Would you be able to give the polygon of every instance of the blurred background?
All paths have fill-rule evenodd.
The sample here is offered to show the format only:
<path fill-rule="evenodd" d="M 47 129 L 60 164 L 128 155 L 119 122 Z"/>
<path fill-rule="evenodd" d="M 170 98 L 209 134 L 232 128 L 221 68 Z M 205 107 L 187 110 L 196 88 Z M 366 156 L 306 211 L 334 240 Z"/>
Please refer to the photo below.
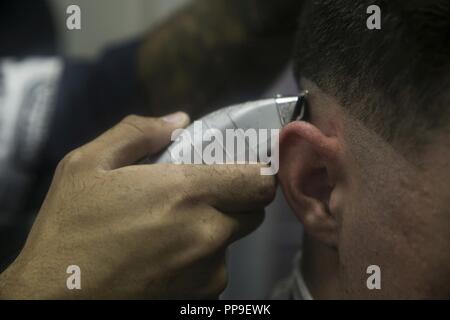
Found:
<path fill-rule="evenodd" d="M 94 59 L 109 45 L 136 37 L 162 20 L 190 0 L 49 0 L 34 2 L 28 6 L 29 10 L 17 10 L 14 1 L 1 1 L 0 10 L 9 13 L 0 22 L 0 33 L 5 41 L 0 49 L 0 56 L 17 56 L 33 54 L 61 55 L 71 58 L 83 58 Z M 266 298 L 277 281 L 290 272 L 294 255 L 300 246 L 302 231 L 301 226 L 291 213 L 279 191 L 276 201 L 268 208 L 265 222 L 255 233 L 233 245 L 228 255 L 229 275 L 229 285 L 222 297 L 228 299 L 257 299 Z M 287 94 L 298 92 L 289 69 L 280 71 L 280 76 L 266 95 Z M 66 9 L 71 4 L 78 4 L 81 8 L 82 30 L 66 30 Z M 43 36 L 36 38 L 30 29 Z M 14 35 L 10 35 L 11 27 L 15 30 Z M 1 242 L 8 240 L 0 236 Z"/>
<path fill-rule="evenodd" d="M 57 51 L 71 58 L 95 58 L 102 50 L 110 44 L 131 38 L 138 35 L 166 17 L 173 11 L 191 0 L 50 0 L 31 1 L 24 5 L 22 1 L 1 0 L 0 8 L 3 13 L 0 23 L 0 33 L 3 39 L 9 39 L 0 47 L 0 53 L 4 56 L 12 54 L 17 55 L 16 47 L 20 46 L 23 53 L 31 48 L 40 53 L 45 53 Z M 82 10 L 82 30 L 68 30 L 66 26 L 66 8 L 72 4 L 77 4 Z M 33 37 L 34 34 L 38 34 L 39 38 Z M 14 35 L 9 31 L 15 30 Z M 24 46 L 26 41 L 28 47 Z"/>
<path fill-rule="evenodd" d="M 58 32 L 58 41 L 61 51 L 68 56 L 73 57 L 93 58 L 97 55 L 109 44 L 134 37 L 146 30 L 156 23 L 162 20 L 174 10 L 191 0 L 80 0 L 47 0 L 54 16 Z M 82 10 L 82 26 L 87 32 L 80 31 L 76 32 L 67 30 L 66 25 L 66 8 L 72 4 L 78 4 Z"/>

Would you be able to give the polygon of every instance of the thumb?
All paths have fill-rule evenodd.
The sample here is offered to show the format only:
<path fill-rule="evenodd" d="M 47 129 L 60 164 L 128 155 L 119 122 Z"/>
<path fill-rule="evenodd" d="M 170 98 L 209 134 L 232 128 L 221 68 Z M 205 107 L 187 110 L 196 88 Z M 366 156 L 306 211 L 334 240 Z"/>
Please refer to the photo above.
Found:
<path fill-rule="evenodd" d="M 150 118 L 133 115 L 126 117 L 118 124 L 94 140 L 83 147 L 83 153 L 87 154 L 89 159 L 92 159 L 94 166 L 102 168 L 106 170 L 111 170 L 135 163 L 142 158 L 155 153 L 159 151 L 171 141 L 171 135 L 174 130 L 187 126 L 190 121 L 189 116 L 183 112 L 179 112 L 160 118 Z"/>

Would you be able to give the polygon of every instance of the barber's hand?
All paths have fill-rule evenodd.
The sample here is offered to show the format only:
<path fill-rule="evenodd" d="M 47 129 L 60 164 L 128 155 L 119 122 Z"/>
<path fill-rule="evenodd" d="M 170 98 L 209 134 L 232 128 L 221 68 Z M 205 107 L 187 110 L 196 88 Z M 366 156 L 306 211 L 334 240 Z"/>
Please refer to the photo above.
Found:
<path fill-rule="evenodd" d="M 189 121 L 187 115 L 179 114 L 179 122 L 130 116 L 95 140 L 67 155 L 57 168 L 53 182 L 22 253 L 0 278 L 0 296 L 4 298 L 214 298 L 225 288 L 226 280 L 225 250 L 229 244 L 254 230 L 263 219 L 262 209 L 273 199 L 275 188 L 274 177 L 260 176 L 260 167 L 256 165 L 183 166 L 179 165 L 132 165 L 149 153 L 156 153 L 170 142 L 170 133 L 176 128 L 185 126 Z M 71 264 L 81 268 L 81 290 L 68 290 L 66 283 L 69 276 L 66 271 Z"/>

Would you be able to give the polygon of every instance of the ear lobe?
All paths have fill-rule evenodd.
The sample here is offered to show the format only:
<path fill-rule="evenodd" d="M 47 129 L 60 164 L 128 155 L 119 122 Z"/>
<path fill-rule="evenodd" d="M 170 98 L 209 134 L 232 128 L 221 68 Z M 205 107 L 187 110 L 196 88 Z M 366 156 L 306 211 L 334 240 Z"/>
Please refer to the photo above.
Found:
<path fill-rule="evenodd" d="M 331 210 L 333 206 L 329 205 L 338 180 L 335 178 L 339 176 L 341 152 L 337 138 L 327 136 L 315 126 L 309 123 L 298 121 L 287 125 L 282 131 L 280 137 L 280 168 L 278 176 L 287 201 L 303 225 L 307 233 L 325 244 L 333 247 L 337 247 L 337 235 L 338 231 L 336 217 Z"/>

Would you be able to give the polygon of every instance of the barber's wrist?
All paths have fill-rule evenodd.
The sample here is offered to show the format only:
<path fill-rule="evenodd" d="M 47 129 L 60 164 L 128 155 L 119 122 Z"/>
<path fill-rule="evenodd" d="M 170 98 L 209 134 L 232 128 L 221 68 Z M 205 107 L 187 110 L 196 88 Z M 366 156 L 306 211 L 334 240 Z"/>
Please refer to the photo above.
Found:
<path fill-rule="evenodd" d="M 19 263 L 15 262 L 7 268 L 4 272 L 0 274 L 0 300 L 12 300 L 47 299 L 63 299 L 67 298 L 67 293 L 59 287 L 59 289 L 54 286 L 54 281 L 52 281 L 52 275 L 48 274 L 45 281 L 42 280 L 43 278 L 39 271 L 33 270 L 28 270 Z"/>
<path fill-rule="evenodd" d="M 22 281 L 20 275 L 16 273 L 14 265 L 10 265 L 4 272 L 0 274 L 0 300 L 11 300 L 20 299 L 24 298 L 21 293 L 24 288 L 21 289 L 21 285 Z"/>

